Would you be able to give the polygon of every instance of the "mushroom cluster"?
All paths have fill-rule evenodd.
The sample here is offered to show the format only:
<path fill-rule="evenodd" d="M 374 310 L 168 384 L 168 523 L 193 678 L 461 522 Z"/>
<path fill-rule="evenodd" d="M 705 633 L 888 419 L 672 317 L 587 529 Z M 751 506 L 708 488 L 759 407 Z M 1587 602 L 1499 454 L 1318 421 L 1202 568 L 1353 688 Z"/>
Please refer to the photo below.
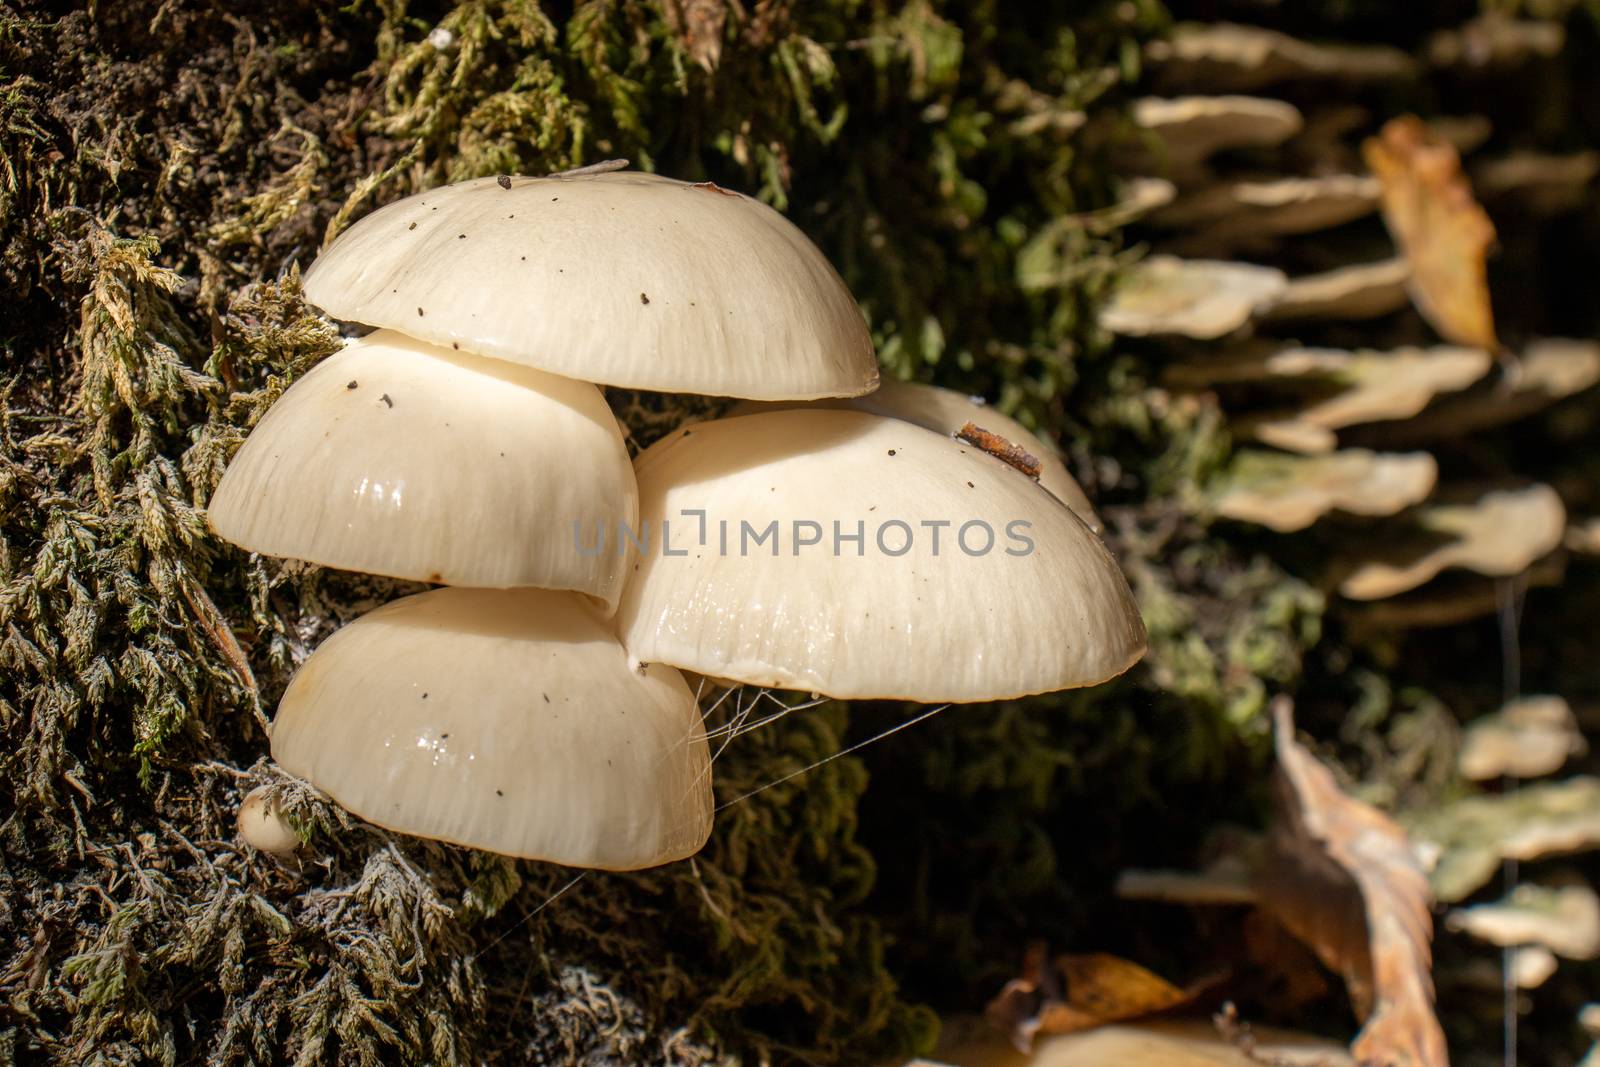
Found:
<path fill-rule="evenodd" d="M 340 630 L 301 665 L 283 697 L 270 734 L 275 762 L 368 821 L 396 831 L 579 867 L 634 870 L 689 856 L 707 841 L 713 814 L 709 743 L 699 706 L 680 670 L 731 683 L 804 690 L 835 697 L 967 703 L 1095 684 L 1123 672 L 1144 653 L 1144 630 L 1125 579 L 1101 541 L 1089 502 L 1052 449 L 1011 420 L 947 391 L 904 384 L 879 391 L 872 338 L 848 289 L 816 247 L 775 210 L 728 189 L 604 167 L 557 175 L 476 180 L 410 197 L 378 210 L 337 239 L 306 273 L 306 296 L 333 318 L 373 328 L 289 387 L 234 457 L 210 506 L 210 524 L 221 537 L 252 551 L 443 586 L 389 603 Z M 602 385 L 739 398 L 752 403 L 722 419 L 685 425 L 630 461 L 624 432 L 604 400 Z M 277 812 L 258 796 L 240 820 L 246 838 L 273 852 L 294 847 Z"/>

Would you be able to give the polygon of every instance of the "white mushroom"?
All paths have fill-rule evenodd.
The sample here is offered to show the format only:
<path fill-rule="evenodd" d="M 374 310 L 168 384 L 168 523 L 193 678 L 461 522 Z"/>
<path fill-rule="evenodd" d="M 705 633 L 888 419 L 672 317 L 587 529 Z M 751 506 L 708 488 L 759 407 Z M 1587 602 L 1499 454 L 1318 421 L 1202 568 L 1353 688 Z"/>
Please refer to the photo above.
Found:
<path fill-rule="evenodd" d="M 393 328 L 424 340 L 586 381 L 648 389 L 768 399 L 797 399 L 862 394 L 877 386 L 877 365 L 865 322 L 851 295 L 821 252 L 790 221 L 757 200 L 707 183 L 693 184 L 636 172 L 592 172 L 542 178 L 484 178 L 418 194 L 381 208 L 352 227 L 319 257 L 304 277 L 307 298 L 336 318 Z"/>
<path fill-rule="evenodd" d="M 849 698 L 894 698 L 932 702 L 998 699 L 1099 683 L 1123 672 L 1144 654 L 1145 632 L 1126 582 L 1105 547 L 1067 507 L 1023 474 L 977 448 L 903 421 L 848 411 L 793 409 L 696 424 L 662 439 L 638 458 L 642 522 L 655 540 L 626 587 L 618 618 L 625 645 L 639 662 L 662 662 L 716 677 Z"/>
<path fill-rule="evenodd" d="M 237 827 L 241 838 L 254 849 L 283 857 L 293 854 L 301 844 L 299 837 L 283 818 L 277 806 L 273 801 L 268 786 L 254 788 L 243 800 L 237 818 Z"/>
<path fill-rule="evenodd" d="M 883 382 L 878 390 L 859 398 L 815 402 L 807 406 L 856 410 L 887 417 L 901 419 L 942 434 L 957 435 L 968 423 L 998 435 L 1033 455 L 1040 463 L 1039 483 L 1067 505 L 1095 532 L 1100 532 L 1100 523 L 1085 492 L 1067 469 L 1057 448 L 978 398 L 938 386 L 892 381 Z M 747 403 L 734 406 L 729 415 L 753 414 L 765 410 L 794 406 Z"/>
<path fill-rule="evenodd" d="M 696 702 L 678 672 L 661 664 L 636 669 L 596 608 L 573 594 L 538 590 L 441 589 L 392 602 L 339 630 L 300 667 L 284 695 L 272 731 L 272 754 L 281 767 L 319 787 L 352 813 L 388 829 L 514 856 L 601 869 L 641 869 L 686 857 L 701 848 L 710 831 L 713 809 L 708 746 Z"/>
<path fill-rule="evenodd" d="M 582 591 L 614 605 L 627 561 L 609 543 L 602 552 L 580 547 L 574 530 L 635 515 L 636 487 L 619 427 L 596 387 L 509 363 L 434 347 L 388 330 L 352 343 L 311 370 L 274 404 L 232 461 L 209 506 L 209 521 L 219 536 L 254 551 L 408 579 L 485 587 L 534 586 Z"/>

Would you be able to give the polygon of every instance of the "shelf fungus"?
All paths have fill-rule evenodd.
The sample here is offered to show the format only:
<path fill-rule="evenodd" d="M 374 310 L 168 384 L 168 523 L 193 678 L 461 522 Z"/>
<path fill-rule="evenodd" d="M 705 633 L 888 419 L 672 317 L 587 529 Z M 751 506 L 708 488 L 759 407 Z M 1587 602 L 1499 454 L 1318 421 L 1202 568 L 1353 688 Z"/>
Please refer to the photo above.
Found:
<path fill-rule="evenodd" d="M 1401 49 L 1382 45 L 1323 44 L 1305 41 L 1264 27 L 1222 22 L 1180 23 L 1171 34 L 1147 45 L 1145 51 L 1158 83 L 1188 87 L 1206 86 L 1218 91 L 1247 91 L 1286 81 L 1331 80 L 1355 83 L 1405 79 L 1417 74 L 1417 62 Z"/>
<path fill-rule="evenodd" d="M 659 441 L 635 461 L 641 489 L 641 521 L 661 538 L 630 577 L 618 615 L 621 635 L 634 659 L 758 685 L 817 692 L 840 698 L 890 698 L 932 702 L 980 701 L 1097 684 L 1126 671 L 1145 651 L 1145 631 L 1126 581 L 1104 545 L 1072 511 L 1028 477 L 978 448 L 905 421 L 850 411 L 788 409 L 694 424 Z"/>
<path fill-rule="evenodd" d="M 1100 315 L 1100 325 L 1114 333 L 1133 336 L 1180 335 L 1203 340 L 1220 338 L 1244 326 L 1251 318 L 1280 300 L 1288 284 L 1284 274 L 1274 268 L 1209 260 L 1189 260 L 1167 255 L 1154 255 L 1135 266 L 1123 280 Z"/>
<path fill-rule="evenodd" d="M 1411 535 L 1386 538 L 1364 557 L 1344 561 L 1339 567 L 1345 574 L 1337 587 L 1342 595 L 1355 600 L 1376 600 L 1417 588 L 1448 568 L 1461 568 L 1494 578 L 1517 575 L 1560 546 L 1565 532 L 1566 511 L 1554 490 L 1538 483 L 1519 488 L 1492 489 L 1464 502 L 1437 502 L 1417 509 L 1411 518 Z"/>
<path fill-rule="evenodd" d="M 1587 751 L 1587 745 L 1569 704 L 1559 696 L 1546 695 L 1520 698 L 1507 704 L 1496 713 L 1475 720 L 1465 730 L 1458 758 L 1458 769 L 1464 778 L 1475 781 L 1492 781 L 1504 777 L 1531 778 L 1554 773 L 1570 759 Z"/>
<path fill-rule="evenodd" d="M 804 399 L 865 393 L 877 386 L 877 364 L 867 326 L 851 294 L 822 253 L 788 219 L 753 198 L 706 183 L 689 183 L 638 172 L 613 170 L 541 177 L 483 178 L 417 194 L 381 208 L 347 230 L 305 274 L 306 296 L 334 318 L 397 329 L 424 340 L 586 381 L 645 389 L 764 399 Z"/>
<path fill-rule="evenodd" d="M 1224 475 L 1213 506 L 1219 516 L 1265 526 L 1281 533 L 1305 529 L 1332 511 L 1369 516 L 1392 515 L 1427 498 L 1437 479 L 1437 463 L 1429 453 L 1381 454 L 1358 448 L 1317 456 L 1299 456 L 1249 449 L 1238 453 Z"/>
<path fill-rule="evenodd" d="M 1337 446 L 1337 430 L 1359 425 L 1408 418 L 1421 413 L 1438 395 L 1461 390 L 1484 377 L 1493 362 L 1487 352 L 1475 349 L 1438 346 L 1426 349 L 1404 348 L 1382 353 L 1289 348 L 1216 361 L 1214 373 L 1237 382 L 1301 381 L 1315 390 L 1299 407 L 1241 415 L 1236 421 L 1237 433 L 1286 450 L 1307 453 L 1329 453 Z M 1179 375 L 1184 384 L 1193 385 L 1211 369 L 1203 364 Z"/>
<path fill-rule="evenodd" d="M 1181 176 L 1199 171 L 1206 159 L 1220 151 L 1277 145 L 1295 134 L 1304 126 L 1300 111 L 1288 102 L 1245 96 L 1190 96 L 1174 98 L 1147 97 L 1132 102 L 1132 120 L 1143 135 L 1134 145 L 1122 150 L 1123 166 L 1134 169 L 1157 169 Z"/>
<path fill-rule="evenodd" d="M 1349 265 L 1318 273 L 1291 278 L 1279 302 L 1266 310 L 1262 317 L 1268 321 L 1307 320 L 1356 320 L 1374 318 L 1400 310 L 1410 302 L 1407 287 L 1411 272 L 1406 260 L 1396 257 L 1375 262 Z"/>
<path fill-rule="evenodd" d="M 582 553 L 572 534 L 572 525 L 632 519 L 637 493 L 621 431 L 596 386 L 435 346 L 389 331 L 380 331 L 349 344 L 291 386 L 261 421 L 232 460 L 209 507 L 209 522 L 219 536 L 253 551 L 418 581 L 495 588 L 529 586 L 577 590 L 614 606 L 627 562 L 615 553 Z"/>
<path fill-rule="evenodd" d="M 573 594 L 539 590 L 484 590 L 448 588 L 395 600 L 337 631 L 299 669 L 284 695 L 272 731 L 272 755 L 281 767 L 319 787 L 352 813 L 387 829 L 519 857 L 608 870 L 642 869 L 685 857 L 701 848 L 711 829 L 713 805 L 708 744 L 696 702 L 678 671 L 660 664 L 633 665 L 596 606 Z"/>
<path fill-rule="evenodd" d="M 1084 490 L 1066 467 L 1057 448 L 1016 421 L 985 403 L 983 399 L 932 385 L 886 381 L 874 392 L 858 398 L 819 401 L 805 406 L 815 408 L 848 409 L 903 420 L 939 433 L 956 436 L 969 424 L 990 432 L 1021 448 L 1037 460 L 1040 470 L 1037 480 L 1098 534 L 1102 527 Z M 795 406 L 748 403 L 735 406 L 729 415 L 755 414 L 767 410 L 787 409 Z"/>

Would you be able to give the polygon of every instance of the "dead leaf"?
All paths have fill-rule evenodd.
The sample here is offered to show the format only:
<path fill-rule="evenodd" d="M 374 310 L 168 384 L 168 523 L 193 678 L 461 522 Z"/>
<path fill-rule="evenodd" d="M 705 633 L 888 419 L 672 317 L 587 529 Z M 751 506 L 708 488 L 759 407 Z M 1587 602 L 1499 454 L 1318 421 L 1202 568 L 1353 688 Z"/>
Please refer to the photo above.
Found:
<path fill-rule="evenodd" d="M 668 0 L 664 8 L 669 26 L 680 38 L 690 58 L 708 73 L 714 73 L 720 60 L 723 32 L 728 12 L 726 0 Z"/>
<path fill-rule="evenodd" d="M 1486 276 L 1486 258 L 1496 238 L 1493 224 L 1473 196 L 1455 148 L 1414 116 L 1402 116 L 1387 123 L 1377 135 L 1363 142 L 1363 157 L 1381 184 L 1382 213 L 1391 234 L 1411 267 L 1410 293 L 1418 309 L 1441 336 L 1450 342 L 1499 352 Z"/>
<path fill-rule="evenodd" d="M 1165 1011 L 1191 1002 L 1209 983 L 1182 989 L 1136 964 L 1108 954 L 1064 955 L 1048 962 L 1043 944 L 1030 945 L 1024 959 L 1023 976 L 1008 983 L 986 1008 L 985 1018 L 1023 1051 L 1029 1050 L 1036 1035 L 1070 1033 Z"/>
<path fill-rule="evenodd" d="M 1343 976 L 1363 1028 L 1350 1047 L 1358 1062 L 1379 1067 L 1447 1067 L 1445 1039 L 1433 1010 L 1434 991 L 1431 975 L 1431 898 L 1428 882 L 1404 832 L 1390 817 L 1340 791 L 1331 772 L 1295 741 L 1291 701 L 1281 696 L 1273 705 L 1278 765 L 1276 782 L 1282 811 L 1271 836 L 1272 856 L 1257 876 L 1262 907 L 1313 949 L 1326 966 Z"/>

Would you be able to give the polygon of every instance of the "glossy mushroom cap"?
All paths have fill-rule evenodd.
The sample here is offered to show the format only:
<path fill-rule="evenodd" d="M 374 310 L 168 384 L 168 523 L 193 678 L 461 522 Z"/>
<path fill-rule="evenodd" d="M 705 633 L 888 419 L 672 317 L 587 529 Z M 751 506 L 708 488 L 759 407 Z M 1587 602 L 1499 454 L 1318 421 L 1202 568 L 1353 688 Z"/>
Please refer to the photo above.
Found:
<path fill-rule="evenodd" d="M 573 594 L 536 590 L 442 589 L 394 601 L 341 629 L 312 655 L 290 681 L 272 728 L 272 755 L 285 770 L 308 780 L 356 815 L 391 830 L 506 854 L 575 866 L 619 870 L 654 866 L 694 854 L 710 834 L 713 808 L 708 747 L 698 707 L 679 673 L 666 665 L 636 670 L 597 609 Z"/>
<path fill-rule="evenodd" d="M 807 409 L 772 412 L 697 424 L 670 435 L 638 457 L 642 516 L 654 538 L 625 588 L 617 622 L 633 657 L 752 684 L 819 692 L 840 698 L 896 698 L 931 702 L 988 700 L 1095 684 L 1123 672 L 1144 653 L 1146 635 L 1128 586 L 1105 546 L 1067 507 L 1021 472 L 976 448 L 904 421 L 846 411 Z M 699 542 L 697 509 L 705 514 L 706 538 Z"/>
<path fill-rule="evenodd" d="M 388 330 L 354 342 L 310 371 L 275 403 L 231 462 L 208 509 L 211 526 L 221 537 L 252 551 L 413 580 L 494 588 L 531 586 L 581 591 L 614 606 L 627 562 L 614 551 L 581 552 L 573 523 L 589 531 L 635 513 L 637 493 L 620 429 L 596 387 L 507 363 L 441 349 Z"/>
<path fill-rule="evenodd" d="M 255 788 L 243 798 L 237 818 L 237 827 L 241 838 L 254 849 L 278 856 L 289 856 L 299 848 L 301 841 L 294 831 L 284 820 L 276 804 L 272 801 L 268 787 L 263 786 Z"/>
<path fill-rule="evenodd" d="M 587 381 L 656 390 L 769 399 L 802 399 L 865 393 L 877 385 L 877 363 L 863 317 L 846 287 L 821 252 L 787 219 L 759 201 L 708 183 L 691 184 L 635 171 L 534 178 L 485 178 L 421 193 L 381 208 L 349 229 L 307 270 L 306 297 L 336 318 L 397 329 L 429 341 Z"/>
<path fill-rule="evenodd" d="M 945 435 L 956 435 L 969 423 L 1001 436 L 1034 456 L 1040 464 L 1039 484 L 1054 494 L 1098 534 L 1101 528 L 1088 497 L 1062 461 L 1058 450 L 1014 419 L 972 397 L 950 389 L 925 384 L 885 381 L 873 392 L 857 398 L 817 401 L 817 407 L 850 409 L 904 420 Z M 767 410 L 765 406 L 749 403 L 736 406 L 730 414 L 737 416 Z"/>

